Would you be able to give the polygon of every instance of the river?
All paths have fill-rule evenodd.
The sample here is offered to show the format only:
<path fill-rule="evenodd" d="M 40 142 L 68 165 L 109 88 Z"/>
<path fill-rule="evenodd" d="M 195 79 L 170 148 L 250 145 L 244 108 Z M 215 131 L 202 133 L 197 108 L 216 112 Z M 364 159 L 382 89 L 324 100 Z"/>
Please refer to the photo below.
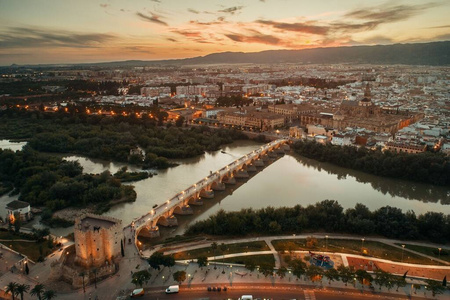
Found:
<path fill-rule="evenodd" d="M 354 207 L 356 203 L 362 203 L 372 210 L 388 205 L 402 209 L 403 211 L 412 210 L 417 214 L 433 211 L 450 214 L 450 188 L 421 184 L 400 180 L 384 178 L 323 163 L 302 157 L 291 152 L 271 164 L 244 182 L 240 180 L 236 186 L 228 187 L 226 191 L 216 193 L 215 199 L 204 199 L 204 206 L 194 207 L 194 216 L 178 216 L 179 226 L 170 234 L 182 234 L 186 226 L 192 222 L 204 219 L 221 209 L 229 211 L 250 207 L 257 209 L 268 206 L 293 206 L 297 204 L 305 206 L 327 199 L 337 200 L 344 209 Z M 220 151 L 210 152 L 194 158 L 179 160 L 174 160 L 181 165 L 165 170 L 157 170 L 157 176 L 133 183 L 138 196 L 135 202 L 122 204 L 113 207 L 106 215 L 122 219 L 125 224 L 149 211 L 154 204 L 159 204 L 203 178 L 211 172 L 217 170 L 238 158 L 256 149 L 260 144 L 250 141 L 239 141 L 223 147 L 224 154 Z M 99 173 L 108 169 L 112 174 L 126 164 L 114 163 L 71 155 L 64 157 L 68 160 L 78 160 L 87 173 Z M 3 195 L 0 199 L 1 206 L 12 198 Z M 55 233 L 59 235 L 68 230 L 57 229 Z M 0 213 L 2 213 L 4 207 L 0 207 Z M 5 145 L 4 140 L 0 145 Z"/>

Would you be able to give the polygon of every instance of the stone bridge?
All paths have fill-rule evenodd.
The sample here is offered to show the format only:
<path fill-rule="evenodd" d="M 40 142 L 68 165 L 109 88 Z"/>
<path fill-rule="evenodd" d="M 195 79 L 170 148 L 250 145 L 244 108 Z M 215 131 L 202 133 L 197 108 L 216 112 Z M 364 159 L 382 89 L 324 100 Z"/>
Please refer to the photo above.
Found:
<path fill-rule="evenodd" d="M 229 164 L 219 170 L 212 172 L 207 176 L 174 196 L 163 203 L 153 208 L 146 214 L 134 220 L 130 225 L 136 230 L 135 239 L 140 233 L 144 236 L 153 237 L 159 236 L 159 226 L 177 226 L 177 220 L 175 215 L 186 215 L 194 213 L 190 205 L 203 205 L 203 199 L 214 198 L 214 191 L 224 190 L 226 184 L 231 185 L 236 184 L 236 178 L 247 178 L 250 172 L 257 172 L 259 167 L 264 167 L 270 158 L 275 158 L 286 150 L 289 150 L 288 140 L 283 139 L 279 139 L 266 144 Z"/>

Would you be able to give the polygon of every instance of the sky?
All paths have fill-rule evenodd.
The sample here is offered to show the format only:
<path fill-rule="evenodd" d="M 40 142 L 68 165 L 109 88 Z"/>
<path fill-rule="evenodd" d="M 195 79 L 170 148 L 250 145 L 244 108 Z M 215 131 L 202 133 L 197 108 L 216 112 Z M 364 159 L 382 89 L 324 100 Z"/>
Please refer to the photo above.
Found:
<path fill-rule="evenodd" d="M 97 62 L 138 59 L 143 60 L 158 60 L 202 56 L 212 53 L 231 51 L 240 52 L 254 52 L 266 50 L 404 43 L 426 42 L 450 40 L 450 0 L 421 1 L 417 0 L 308 0 L 236 0 L 101 0 L 0 0 L 0 65 Z"/>

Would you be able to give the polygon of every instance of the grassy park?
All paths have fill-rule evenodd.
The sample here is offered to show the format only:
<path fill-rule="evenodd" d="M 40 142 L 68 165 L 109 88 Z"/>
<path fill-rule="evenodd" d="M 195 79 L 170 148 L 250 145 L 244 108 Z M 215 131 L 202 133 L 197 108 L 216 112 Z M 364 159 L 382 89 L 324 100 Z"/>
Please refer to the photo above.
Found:
<path fill-rule="evenodd" d="M 441 264 L 419 255 L 405 251 L 400 248 L 394 247 L 390 245 L 379 242 L 364 240 L 322 239 L 312 239 L 316 241 L 311 243 L 304 239 L 294 239 L 290 240 L 274 240 L 272 243 L 276 250 L 281 252 L 300 251 L 338 252 L 343 253 L 355 254 L 401 262 L 401 261 L 409 263 L 441 265 Z"/>
<path fill-rule="evenodd" d="M 30 239 L 25 236 L 17 236 L 14 232 L 6 231 L 0 231 L 0 240 L 8 240 L 6 241 L 0 241 L 4 245 L 26 256 L 33 261 L 37 261 L 40 256 L 44 257 L 50 254 L 53 251 L 48 247 L 50 243 L 46 240 L 39 242 Z M 23 241 L 24 240 L 29 240 L 29 242 Z M 23 240 L 21 241 L 14 241 L 16 240 Z"/>
<path fill-rule="evenodd" d="M 194 259 L 203 256 L 209 257 L 214 256 L 220 256 L 224 254 L 242 253 L 256 251 L 261 251 L 270 250 L 266 243 L 263 241 L 255 241 L 257 242 L 240 243 L 230 244 L 226 244 L 226 248 L 224 252 L 220 249 L 220 243 L 215 251 L 214 251 L 211 246 L 192 250 L 179 252 L 174 254 L 174 258 L 178 260 L 187 259 Z"/>
<path fill-rule="evenodd" d="M 440 259 L 445 261 L 450 262 L 450 250 L 441 248 L 440 252 L 438 247 L 431 247 L 421 246 L 417 245 L 405 244 L 405 249 L 409 249 L 437 259 Z M 402 245 L 400 244 L 396 244 L 400 246 Z"/>
<path fill-rule="evenodd" d="M 232 263 L 245 265 L 250 263 L 251 264 L 258 266 L 262 264 L 269 264 L 273 267 L 275 267 L 275 260 L 273 255 L 269 254 L 265 255 L 260 255 L 244 256 L 228 258 L 224 259 L 223 262 L 228 263 Z M 218 261 L 222 262 L 222 259 Z"/>

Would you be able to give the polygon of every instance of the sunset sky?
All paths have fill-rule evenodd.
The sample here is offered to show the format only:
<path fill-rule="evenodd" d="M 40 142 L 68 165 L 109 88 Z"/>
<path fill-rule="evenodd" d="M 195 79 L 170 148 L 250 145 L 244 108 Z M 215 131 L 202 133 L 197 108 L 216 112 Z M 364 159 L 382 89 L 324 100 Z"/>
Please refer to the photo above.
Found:
<path fill-rule="evenodd" d="M 109 1 L 79 0 L 75 1 L 55 0 L 0 0 L 0 65 L 21 64 L 95 62 L 137 59 L 148 60 L 193 57 L 217 52 L 232 51 L 250 52 L 275 49 L 297 49 L 320 47 L 423 42 L 450 40 L 450 0 L 422 1 L 415 0 L 401 1 L 353 0 L 248 0 L 244 1 L 208 0 L 145 0 Z"/>

